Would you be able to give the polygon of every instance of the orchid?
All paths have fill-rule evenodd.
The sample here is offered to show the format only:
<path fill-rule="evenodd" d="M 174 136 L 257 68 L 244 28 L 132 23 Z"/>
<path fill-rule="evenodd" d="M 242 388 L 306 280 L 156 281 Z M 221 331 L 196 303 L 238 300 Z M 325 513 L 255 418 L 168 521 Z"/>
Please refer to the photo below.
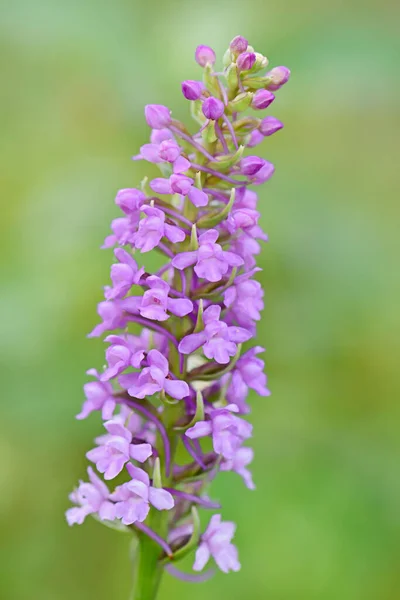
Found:
<path fill-rule="evenodd" d="M 205 532 L 201 530 L 198 509 L 221 509 L 208 495 L 209 484 L 220 472 L 237 474 L 251 491 L 255 486 L 249 467 L 254 453 L 248 445 L 254 428 L 247 418 L 253 398 L 269 396 L 263 360 L 257 356 L 265 350 L 253 342 L 264 305 L 264 291 L 257 277 L 256 258 L 268 237 L 261 227 L 257 192 L 250 188 L 268 182 L 275 170 L 273 163 L 255 154 L 254 148 L 284 127 L 280 120 L 260 112 L 275 104 L 277 91 L 289 80 L 289 69 L 279 66 L 262 75 L 268 64 L 267 58 L 254 50 L 243 36 L 235 36 L 223 57 L 223 71 L 215 70 L 216 54 L 208 45 L 197 46 L 194 61 L 203 71 L 202 79 L 187 79 L 180 87 L 198 127 L 194 133 L 173 117 L 170 109 L 158 103 L 145 106 L 145 119 L 151 130 L 149 143 L 143 143 L 134 160 L 141 160 L 160 170 L 160 176 L 144 180 L 139 187 L 123 188 L 116 193 L 115 204 L 122 213 L 111 222 L 111 231 L 101 247 L 115 250 L 110 279 L 97 309 L 100 320 L 88 337 L 103 337 L 106 344 L 104 369 L 86 371 L 93 379 L 84 385 L 85 400 L 77 418 L 81 420 L 99 411 L 106 431 L 95 439 L 96 446 L 85 453 L 101 477 L 88 467 L 89 482 L 81 481 L 69 497 L 73 505 L 66 513 L 68 525 L 82 524 L 90 514 L 114 529 L 130 532 L 136 545 L 134 600 L 155 600 L 164 570 L 185 580 L 202 581 L 214 572 L 204 568 L 211 560 L 224 574 L 241 568 L 233 538 L 237 526 L 214 513 Z M 143 265 L 144 254 L 152 251 L 160 256 L 159 268 L 150 274 Z M 193 560 L 193 573 L 184 573 L 174 565 L 191 553 Z M 255 109 L 255 115 L 247 116 L 246 109 Z M 111 491 L 104 481 L 114 483 Z"/>

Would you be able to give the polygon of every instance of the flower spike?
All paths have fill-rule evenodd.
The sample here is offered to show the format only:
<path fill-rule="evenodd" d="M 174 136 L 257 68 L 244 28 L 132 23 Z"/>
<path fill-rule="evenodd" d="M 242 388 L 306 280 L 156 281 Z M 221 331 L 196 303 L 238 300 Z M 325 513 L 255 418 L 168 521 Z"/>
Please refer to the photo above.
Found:
<path fill-rule="evenodd" d="M 220 509 L 220 505 L 208 497 L 207 490 L 214 478 L 224 472 L 236 473 L 248 489 L 256 489 L 249 468 L 254 451 L 247 445 L 252 436 L 252 426 L 247 417 L 251 410 L 250 390 L 258 398 L 269 396 L 261 347 L 253 344 L 243 352 L 242 345 L 254 339 L 264 304 L 262 286 L 256 279 L 256 258 L 268 237 L 259 225 L 258 194 L 251 188 L 265 183 L 274 174 L 274 165 L 255 154 L 254 148 L 284 127 L 281 121 L 265 113 L 291 75 L 286 66 L 268 67 L 268 59 L 256 50 L 240 34 L 232 39 L 223 57 L 223 72 L 215 68 L 216 54 L 212 48 L 202 44 L 195 49 L 195 60 L 203 73 L 181 83 L 181 89 L 198 129 L 195 133 L 173 117 L 170 108 L 157 103 L 145 106 L 145 119 L 150 129 L 150 138 L 133 158 L 158 166 L 160 177 L 145 178 L 134 187 L 119 190 L 114 201 L 121 214 L 111 222 L 111 230 L 102 247 L 115 251 L 109 282 L 97 309 L 101 320 L 88 337 L 106 336 L 105 369 L 86 372 L 95 379 L 84 384 L 85 401 L 77 417 L 81 421 L 97 410 L 102 415 L 104 430 L 86 456 L 93 466 L 87 469 L 88 481 L 81 481 L 69 497 L 73 505 L 65 512 L 68 525 L 81 524 L 90 516 L 107 526 L 133 535 L 137 549 L 134 559 L 137 583 L 134 599 L 155 600 L 164 569 L 184 581 L 199 582 L 208 579 L 213 570 L 202 571 L 211 559 L 223 573 L 241 569 L 237 550 L 232 542 L 236 526 L 215 513 L 202 534 L 198 509 Z M 155 274 L 145 271 L 142 254 L 158 252 L 163 262 Z M 183 573 L 173 564 L 192 553 L 194 573 Z M 257 113 L 245 114 L 249 108 Z"/>

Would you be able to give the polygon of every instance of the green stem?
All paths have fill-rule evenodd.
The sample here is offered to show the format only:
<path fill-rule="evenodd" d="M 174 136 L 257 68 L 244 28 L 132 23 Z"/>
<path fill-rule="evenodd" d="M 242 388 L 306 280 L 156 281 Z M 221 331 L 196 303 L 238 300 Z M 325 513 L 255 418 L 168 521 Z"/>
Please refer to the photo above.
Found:
<path fill-rule="evenodd" d="M 130 600 L 155 600 L 161 580 L 163 569 L 159 561 L 160 550 L 153 541 L 145 535 L 141 535 L 139 542 L 139 550 L 135 561 L 134 584 L 133 594 Z"/>

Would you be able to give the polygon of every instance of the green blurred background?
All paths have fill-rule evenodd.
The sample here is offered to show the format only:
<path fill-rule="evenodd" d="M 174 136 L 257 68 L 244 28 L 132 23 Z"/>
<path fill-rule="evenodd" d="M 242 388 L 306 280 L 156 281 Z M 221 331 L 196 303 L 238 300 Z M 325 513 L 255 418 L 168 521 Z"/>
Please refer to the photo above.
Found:
<path fill-rule="evenodd" d="M 201 76 L 192 56 L 197 43 L 212 44 L 221 56 L 233 35 L 242 34 L 275 65 L 288 65 L 294 75 L 269 112 L 286 122 L 284 131 L 267 140 L 261 153 L 277 165 L 276 176 L 261 189 L 262 221 L 271 238 L 260 258 L 267 303 L 258 342 L 266 346 L 271 399 L 253 398 L 256 493 L 247 492 L 239 478 L 224 474 L 213 486 L 213 496 L 223 501 L 225 518 L 238 521 L 237 541 L 243 566 L 240 574 L 218 575 L 209 583 L 192 587 L 166 575 L 159 598 L 282 600 L 391 600 L 400 598 L 399 382 L 398 237 L 399 224 L 398 145 L 399 110 L 398 37 L 399 10 L 389 2 L 323 2 L 315 0 L 177 1 L 14 0 L 2 6 L 0 18 L 1 88 L 1 327 L 0 512 L 1 526 L 0 597 L 5 600 L 126 600 L 131 586 L 127 538 L 88 519 L 84 526 L 68 529 L 63 514 L 68 505 L 67 494 L 85 472 L 85 453 L 101 426 L 95 415 L 84 423 L 73 419 L 82 404 L 86 368 L 103 365 L 103 342 L 84 338 L 97 321 L 95 310 L 108 276 L 112 254 L 98 249 L 117 211 L 112 201 L 118 188 L 138 185 L 146 167 L 129 159 L 149 137 L 142 113 L 145 103 L 167 103 L 178 118 L 188 118 L 188 105 L 180 93 L 180 81 Z"/>

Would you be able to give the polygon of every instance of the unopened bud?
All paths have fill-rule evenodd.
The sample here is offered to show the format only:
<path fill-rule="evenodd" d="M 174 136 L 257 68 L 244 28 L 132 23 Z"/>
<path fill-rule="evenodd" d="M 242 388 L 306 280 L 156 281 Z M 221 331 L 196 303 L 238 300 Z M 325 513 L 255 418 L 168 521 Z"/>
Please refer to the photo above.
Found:
<path fill-rule="evenodd" d="M 260 110 L 266 108 L 274 101 L 275 97 L 273 93 L 267 90 L 261 89 L 255 93 L 252 102 L 252 108 Z"/>
<path fill-rule="evenodd" d="M 200 66 L 204 67 L 208 64 L 214 64 L 216 60 L 216 56 L 214 50 L 208 46 L 204 45 L 200 45 L 196 48 L 195 55 L 195 60 Z"/>
<path fill-rule="evenodd" d="M 192 101 L 197 100 L 200 98 L 204 89 L 204 85 L 202 82 L 191 80 L 187 80 L 182 82 L 182 92 L 185 98 Z"/>
<path fill-rule="evenodd" d="M 248 42 L 244 37 L 239 35 L 234 38 L 231 42 L 229 48 L 233 55 L 238 55 L 245 52 L 246 52 L 248 46 Z"/>
<path fill-rule="evenodd" d="M 249 71 L 254 65 L 256 61 L 256 55 L 253 53 L 248 52 L 244 52 L 238 56 L 236 63 L 239 70 L 242 71 Z"/>
<path fill-rule="evenodd" d="M 167 127 L 171 124 L 171 111 L 167 107 L 162 105 L 153 104 L 145 106 L 145 117 L 148 124 L 151 128 L 156 129 L 161 129 Z"/>
<path fill-rule="evenodd" d="M 267 73 L 267 77 L 270 77 L 271 82 L 268 86 L 268 90 L 277 90 L 283 85 L 287 82 L 290 76 L 290 71 L 287 67 L 283 66 L 277 66 Z"/>
<path fill-rule="evenodd" d="M 263 119 L 260 124 L 259 130 L 263 136 L 269 136 L 279 130 L 284 126 L 282 122 L 272 116 L 268 116 Z"/>
<path fill-rule="evenodd" d="M 224 113 L 224 105 L 222 101 L 218 99 L 211 96 L 204 101 L 202 107 L 203 113 L 208 119 L 213 120 L 218 120 Z"/>
<path fill-rule="evenodd" d="M 249 156 L 242 159 L 240 163 L 240 171 L 243 175 L 252 176 L 256 175 L 265 164 L 265 160 L 259 157 L 255 156 Z"/>

